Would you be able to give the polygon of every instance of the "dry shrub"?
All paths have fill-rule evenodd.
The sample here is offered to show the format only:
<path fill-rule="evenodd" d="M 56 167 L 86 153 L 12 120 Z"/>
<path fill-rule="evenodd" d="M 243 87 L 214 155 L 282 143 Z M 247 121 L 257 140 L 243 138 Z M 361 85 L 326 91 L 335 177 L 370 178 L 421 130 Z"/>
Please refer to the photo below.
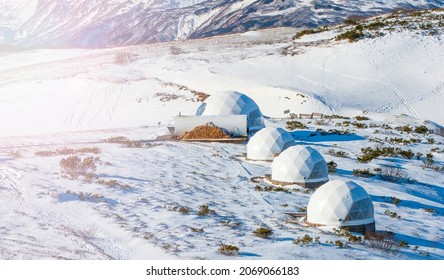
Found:
<path fill-rule="evenodd" d="M 143 148 L 145 146 L 143 142 L 139 141 L 128 141 L 126 142 L 122 143 L 123 147 L 128 148 Z"/>
<path fill-rule="evenodd" d="M 237 228 L 242 224 L 238 221 L 229 220 L 220 221 L 222 222 L 220 223 L 224 226 L 231 228 Z"/>
<path fill-rule="evenodd" d="M 195 127 L 194 129 L 190 131 L 183 134 L 183 135 L 179 138 L 183 140 L 198 139 L 226 139 L 230 138 L 230 136 L 228 132 L 217 126 L 212 123 L 207 123 L 207 124 Z"/>
<path fill-rule="evenodd" d="M 63 172 L 69 177 L 73 179 L 83 176 L 88 179 L 94 177 L 93 172 L 97 170 L 96 162 L 100 159 L 92 157 L 87 157 L 83 159 L 78 156 L 69 156 L 71 157 L 61 159 L 60 164 L 60 168 L 61 166 Z"/>
<path fill-rule="evenodd" d="M 180 208 L 179 206 L 178 212 L 185 215 L 185 214 L 189 214 L 190 210 L 188 207 L 181 206 Z"/>
<path fill-rule="evenodd" d="M 15 158 L 22 158 L 23 156 L 23 155 L 20 150 L 14 150 L 16 151 L 12 151 L 8 153 L 9 156 Z"/>
<path fill-rule="evenodd" d="M 210 209 L 208 205 L 204 204 L 199 207 L 199 211 L 197 213 L 198 216 L 202 216 L 213 215 L 216 213 L 215 210 Z"/>
<path fill-rule="evenodd" d="M 193 93 L 196 98 L 197 96 L 198 101 L 203 102 L 209 97 L 209 95 L 205 93 L 197 91 L 193 91 L 192 89 L 192 93 Z"/>
<path fill-rule="evenodd" d="M 373 233 L 369 232 L 365 234 L 365 240 L 367 240 L 371 248 L 381 251 L 385 253 L 388 253 L 396 255 L 398 253 L 399 249 L 399 244 L 394 240 L 393 236 L 394 234 L 390 232 L 378 233 Z"/>
<path fill-rule="evenodd" d="M 92 203 L 106 202 L 106 200 L 102 194 L 96 193 L 82 192 L 80 191 L 79 193 L 72 191 L 69 190 L 65 193 L 75 196 L 77 196 L 79 200 L 83 201 L 94 202 Z"/>
<path fill-rule="evenodd" d="M 152 143 L 140 140 L 130 140 L 127 138 L 123 136 L 118 136 L 116 137 L 112 137 L 105 139 L 101 140 L 101 142 L 108 143 L 122 144 L 122 147 L 127 148 L 152 148 L 163 145 L 162 143 Z"/>
<path fill-rule="evenodd" d="M 220 244 L 218 252 L 224 255 L 230 256 L 234 256 L 239 254 L 239 248 L 237 246 L 226 244 Z"/>
<path fill-rule="evenodd" d="M 37 151 L 36 153 L 35 151 L 35 156 L 42 157 L 47 157 L 56 156 L 56 153 L 53 151 Z"/>
<path fill-rule="evenodd" d="M 119 184 L 117 180 L 111 179 L 113 180 L 98 180 L 97 183 L 103 185 L 111 187 L 118 186 Z"/>
<path fill-rule="evenodd" d="M 176 46 L 170 46 L 170 54 L 174 55 L 178 55 L 182 53 L 182 49 Z"/>
<path fill-rule="evenodd" d="M 64 147 L 66 148 L 56 150 L 56 152 L 55 153 L 59 155 L 71 155 L 76 153 L 77 152 L 73 149 L 69 148 Z"/>
<path fill-rule="evenodd" d="M 259 228 L 254 231 L 253 232 L 254 235 L 258 237 L 267 239 L 270 238 L 273 233 L 273 231 L 271 229 L 267 228 Z"/>
<path fill-rule="evenodd" d="M 154 95 L 156 97 L 158 97 L 161 102 L 168 102 L 176 100 L 180 98 L 185 98 L 185 96 L 184 95 L 180 95 L 172 93 L 159 92 Z"/>
<path fill-rule="evenodd" d="M 313 242 L 313 238 L 310 236 L 306 234 L 307 235 L 305 235 L 301 237 L 299 237 L 295 240 L 293 240 L 293 243 L 297 245 L 310 244 Z"/>
<path fill-rule="evenodd" d="M 68 148 L 64 148 L 55 150 L 56 151 L 39 151 L 35 152 L 35 155 L 41 157 L 50 157 L 60 155 L 64 155 L 83 154 L 89 153 L 93 154 L 97 154 L 101 153 L 101 149 L 97 147 L 91 148 L 86 147 L 77 149 Z"/>
<path fill-rule="evenodd" d="M 204 229 L 202 228 L 198 228 L 192 227 L 190 228 L 192 232 L 197 233 L 203 233 L 204 231 Z"/>
<path fill-rule="evenodd" d="M 130 140 L 126 137 L 122 136 L 118 136 L 116 137 L 112 137 L 105 139 L 101 140 L 101 142 L 110 143 L 124 143 L 129 141 Z"/>
<path fill-rule="evenodd" d="M 139 140 L 132 140 L 134 141 L 129 141 L 122 143 L 122 146 L 125 148 L 152 148 L 164 145 L 161 143 L 152 143 L 146 142 Z"/>
<path fill-rule="evenodd" d="M 129 141 L 122 143 L 123 147 L 128 148 L 150 148 L 162 145 L 160 144 L 154 144 L 143 142 L 144 141 L 132 140 L 134 141 Z"/>
<path fill-rule="evenodd" d="M 398 167 L 392 166 L 384 166 L 380 168 L 379 174 L 380 176 L 383 180 L 396 183 L 408 180 L 408 174 Z"/>
<path fill-rule="evenodd" d="M 101 149 L 97 147 L 91 148 L 84 147 L 86 148 L 81 148 L 76 150 L 76 153 L 86 154 L 88 153 L 93 154 L 97 154 L 101 153 Z"/>
<path fill-rule="evenodd" d="M 130 185 L 121 183 L 114 179 L 108 180 L 103 180 L 101 179 L 96 181 L 99 184 L 104 185 L 110 187 L 118 187 L 122 189 L 131 189 L 132 187 Z"/>

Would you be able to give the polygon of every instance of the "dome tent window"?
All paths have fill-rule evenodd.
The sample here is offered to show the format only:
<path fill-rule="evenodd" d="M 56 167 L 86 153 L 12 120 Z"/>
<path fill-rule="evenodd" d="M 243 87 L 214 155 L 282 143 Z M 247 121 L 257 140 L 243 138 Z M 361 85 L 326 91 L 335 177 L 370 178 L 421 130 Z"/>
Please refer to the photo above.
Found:
<path fill-rule="evenodd" d="M 317 179 L 318 178 L 324 178 L 328 177 L 328 166 L 326 170 L 323 161 L 320 161 L 314 165 L 312 169 L 312 171 L 308 179 L 313 180 Z"/>
<path fill-rule="evenodd" d="M 205 110 L 206 108 L 206 103 L 202 103 L 197 110 L 196 113 L 197 116 L 201 116 Z"/>
<path fill-rule="evenodd" d="M 264 125 L 263 117 L 261 111 L 257 108 L 249 113 L 248 116 L 248 126 L 251 127 L 263 127 Z"/>
<path fill-rule="evenodd" d="M 345 220 L 346 221 L 364 220 L 372 218 L 373 212 L 373 207 L 371 202 L 370 199 L 363 199 L 354 203 L 350 210 L 350 211 Z"/>

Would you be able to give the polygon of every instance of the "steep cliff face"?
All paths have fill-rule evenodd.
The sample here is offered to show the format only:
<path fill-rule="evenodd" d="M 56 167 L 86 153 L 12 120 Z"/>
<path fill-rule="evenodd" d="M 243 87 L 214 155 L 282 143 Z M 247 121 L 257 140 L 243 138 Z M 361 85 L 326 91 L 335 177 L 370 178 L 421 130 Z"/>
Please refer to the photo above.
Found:
<path fill-rule="evenodd" d="M 106 47 L 204 37 L 280 26 L 311 27 L 336 23 L 351 15 L 371 15 L 398 8 L 411 8 L 440 7 L 444 6 L 444 0 L 422 1 L 402 0 L 386 1 L 360 0 L 356 1 L 324 0 L 292 0 L 192 0 L 184 1 L 172 0 L 168 1 L 152 0 L 24 0 L 14 1 L 0 0 L 0 44 L 39 47 Z"/>

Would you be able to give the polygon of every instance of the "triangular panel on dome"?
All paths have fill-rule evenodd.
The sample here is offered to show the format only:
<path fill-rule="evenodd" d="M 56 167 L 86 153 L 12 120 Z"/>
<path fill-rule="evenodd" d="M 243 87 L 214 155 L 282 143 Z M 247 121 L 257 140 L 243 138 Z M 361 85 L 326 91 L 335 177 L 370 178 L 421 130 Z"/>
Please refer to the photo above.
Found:
<path fill-rule="evenodd" d="M 352 206 L 349 213 L 350 219 L 350 221 L 363 220 L 368 219 L 372 217 L 374 211 L 370 199 L 361 199 L 363 200 L 356 201 Z"/>

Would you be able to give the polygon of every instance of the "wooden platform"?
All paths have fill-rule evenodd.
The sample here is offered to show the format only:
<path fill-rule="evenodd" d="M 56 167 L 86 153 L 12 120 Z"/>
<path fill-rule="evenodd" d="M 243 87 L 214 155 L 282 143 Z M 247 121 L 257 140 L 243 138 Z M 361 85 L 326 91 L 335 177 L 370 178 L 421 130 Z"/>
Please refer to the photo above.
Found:
<path fill-rule="evenodd" d="M 157 136 L 156 140 L 161 141 L 173 141 L 192 142 L 200 142 L 209 143 L 213 142 L 222 143 L 229 143 L 242 144 L 246 142 L 247 142 L 248 138 L 246 137 L 229 138 L 223 139 L 179 139 L 170 135 L 165 135 L 161 136 Z"/>
<path fill-rule="evenodd" d="M 178 139 L 178 141 L 189 142 L 203 142 L 208 143 L 208 142 L 227 143 L 234 143 L 239 144 L 244 143 L 246 142 L 248 138 L 244 137 L 246 138 L 236 138 L 218 139 Z"/>

